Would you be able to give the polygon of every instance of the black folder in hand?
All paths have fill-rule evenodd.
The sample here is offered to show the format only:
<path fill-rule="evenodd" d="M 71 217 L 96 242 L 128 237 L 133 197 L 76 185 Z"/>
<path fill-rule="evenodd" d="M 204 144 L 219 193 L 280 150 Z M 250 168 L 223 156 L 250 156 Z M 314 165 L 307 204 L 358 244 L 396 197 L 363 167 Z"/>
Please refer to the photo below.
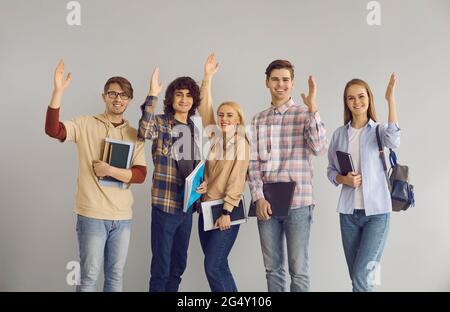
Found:
<path fill-rule="evenodd" d="M 238 205 L 238 206 L 233 209 L 230 215 L 230 221 L 234 221 L 238 220 L 245 219 L 245 213 L 243 200 L 241 200 Z M 212 205 L 211 207 L 213 219 L 213 223 L 215 223 L 219 217 L 221 217 L 224 205 L 223 203 L 221 204 Z"/>
<path fill-rule="evenodd" d="M 287 216 L 294 196 L 295 186 L 296 188 L 296 182 L 292 181 L 289 182 L 264 183 L 263 187 L 263 191 L 265 199 L 270 203 L 272 212 L 272 216 Z M 256 204 L 253 202 L 250 207 L 248 217 L 256 216 Z"/>
<path fill-rule="evenodd" d="M 341 175 L 345 176 L 349 173 L 347 172 L 355 172 L 355 171 L 352 159 L 351 154 L 344 152 L 340 151 L 336 151 L 336 153 L 338 161 L 340 167 Z"/>

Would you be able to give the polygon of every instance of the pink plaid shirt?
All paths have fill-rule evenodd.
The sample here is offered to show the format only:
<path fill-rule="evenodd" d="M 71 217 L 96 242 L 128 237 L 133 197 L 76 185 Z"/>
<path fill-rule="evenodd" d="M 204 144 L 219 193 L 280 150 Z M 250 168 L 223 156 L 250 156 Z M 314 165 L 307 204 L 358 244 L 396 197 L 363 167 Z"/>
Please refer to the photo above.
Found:
<path fill-rule="evenodd" d="M 326 151 L 326 130 L 318 112 L 310 113 L 306 105 L 300 105 L 291 100 L 276 108 L 273 106 L 257 114 L 252 120 L 251 147 L 251 154 L 248 178 L 253 201 L 263 198 L 263 183 L 296 181 L 296 185 L 294 197 L 291 208 L 298 208 L 314 204 L 312 183 L 313 177 L 312 155 L 323 155 Z"/>

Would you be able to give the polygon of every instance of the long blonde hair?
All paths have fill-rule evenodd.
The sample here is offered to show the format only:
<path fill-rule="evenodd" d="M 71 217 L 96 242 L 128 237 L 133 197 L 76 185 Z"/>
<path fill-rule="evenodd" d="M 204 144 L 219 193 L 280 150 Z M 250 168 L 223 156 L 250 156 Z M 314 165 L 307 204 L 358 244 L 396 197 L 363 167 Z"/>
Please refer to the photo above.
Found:
<path fill-rule="evenodd" d="M 353 85 L 357 85 L 362 86 L 366 90 L 369 100 L 369 106 L 367 112 L 367 117 L 372 120 L 376 122 L 376 115 L 373 96 L 372 92 L 368 84 L 364 81 L 360 79 L 352 79 L 347 83 L 345 87 L 343 96 L 344 104 L 344 125 L 345 125 L 350 121 L 352 120 L 352 114 L 347 105 L 347 91 L 349 87 Z"/>

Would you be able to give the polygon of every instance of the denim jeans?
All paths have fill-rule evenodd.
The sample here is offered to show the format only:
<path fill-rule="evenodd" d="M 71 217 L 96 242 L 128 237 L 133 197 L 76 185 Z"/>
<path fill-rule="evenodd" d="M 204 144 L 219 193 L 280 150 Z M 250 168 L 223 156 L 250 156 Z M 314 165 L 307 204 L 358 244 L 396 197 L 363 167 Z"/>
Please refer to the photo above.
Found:
<path fill-rule="evenodd" d="M 77 291 L 81 292 L 96 291 L 98 278 L 103 261 L 104 263 L 104 284 L 103 291 L 108 292 L 118 292 L 122 291 L 123 273 L 129 246 L 131 227 L 131 220 L 107 220 L 95 219 L 79 215 L 77 215 L 77 222 L 76 229 L 78 238 L 80 258 L 80 268 L 81 272 L 80 283 L 77 287 Z"/>
<path fill-rule="evenodd" d="M 192 212 L 188 213 L 184 213 L 181 209 L 177 209 L 174 214 L 167 213 L 157 208 L 152 207 L 151 234 L 151 244 L 152 256 L 150 272 L 149 292 L 177 292 L 181 281 L 181 277 L 185 270 L 187 262 L 187 253 L 192 225 Z"/>
<path fill-rule="evenodd" d="M 388 235 L 390 219 L 390 213 L 386 213 L 377 215 L 366 216 L 364 210 L 355 210 L 352 214 L 340 214 L 340 223 L 343 246 L 354 293 L 355 292 L 365 292 L 372 291 L 373 287 L 375 270 L 378 268 Z"/>
<path fill-rule="evenodd" d="M 237 288 L 228 264 L 228 256 L 237 237 L 240 225 L 233 225 L 227 230 L 221 231 L 218 229 L 208 231 L 204 231 L 204 225 L 203 216 L 199 214 L 198 230 L 201 246 L 205 256 L 204 263 L 204 267 L 208 282 L 212 292 L 237 292 Z"/>
<path fill-rule="evenodd" d="M 294 292 L 303 291 L 309 291 L 310 285 L 308 259 L 308 248 L 309 244 L 310 228 L 312 221 L 313 205 L 290 210 L 288 216 L 280 217 L 273 216 L 268 220 L 264 221 L 258 220 L 258 226 L 268 288 L 268 292 L 283 292 L 288 291 L 285 267 L 286 257 L 286 245 L 287 247 L 287 256 L 289 271 L 291 278 L 290 291 Z"/>

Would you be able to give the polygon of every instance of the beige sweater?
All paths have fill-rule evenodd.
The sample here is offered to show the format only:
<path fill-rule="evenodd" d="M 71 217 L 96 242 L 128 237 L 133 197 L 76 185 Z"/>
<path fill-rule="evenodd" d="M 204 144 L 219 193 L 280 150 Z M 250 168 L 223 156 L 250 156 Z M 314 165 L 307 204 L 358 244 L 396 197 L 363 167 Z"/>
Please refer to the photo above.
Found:
<path fill-rule="evenodd" d="M 226 147 L 224 152 L 224 143 L 220 140 L 215 140 L 212 145 L 205 167 L 205 179 L 208 184 L 207 189 L 207 193 L 203 195 L 203 201 L 207 201 L 220 199 L 224 199 L 224 208 L 231 211 L 234 207 L 239 205 L 240 198 L 243 193 L 246 180 L 247 171 L 249 164 L 249 144 L 246 138 L 242 137 L 235 135 L 225 143 Z"/>
<path fill-rule="evenodd" d="M 75 205 L 74 209 L 75 213 L 88 217 L 97 219 L 114 220 L 127 220 L 132 218 L 132 212 L 133 196 L 130 189 L 120 189 L 116 187 L 108 187 L 100 186 L 93 170 L 92 161 L 101 159 L 105 138 L 111 138 L 135 143 L 131 166 L 137 165 L 146 166 L 143 142 L 137 142 L 137 130 L 129 126 L 129 122 L 125 120 L 124 124 L 114 127 L 107 119 L 104 114 L 95 116 L 84 116 L 63 122 L 67 133 L 66 141 L 71 141 L 75 143 L 77 147 L 78 161 L 78 169 L 77 188 Z"/>

